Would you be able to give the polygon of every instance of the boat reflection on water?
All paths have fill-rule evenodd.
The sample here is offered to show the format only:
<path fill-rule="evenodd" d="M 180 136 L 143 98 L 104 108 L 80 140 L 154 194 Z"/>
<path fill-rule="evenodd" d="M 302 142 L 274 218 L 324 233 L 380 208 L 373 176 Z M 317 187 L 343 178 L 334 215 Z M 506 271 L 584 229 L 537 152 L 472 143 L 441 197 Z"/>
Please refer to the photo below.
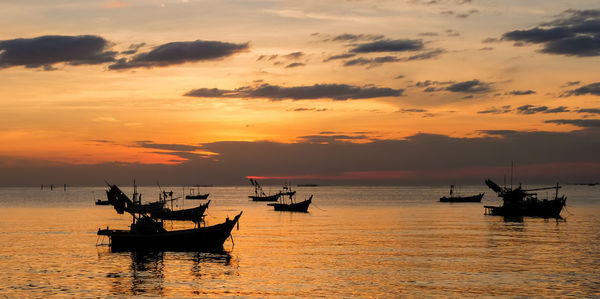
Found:
<path fill-rule="evenodd" d="M 131 295 L 154 294 L 158 296 L 164 296 L 164 291 L 163 285 L 164 283 L 164 258 L 165 252 L 130 252 L 131 260 Z"/>
<path fill-rule="evenodd" d="M 142 296 L 149 295 L 158 297 L 167 296 L 191 296 L 203 293 L 201 289 L 202 283 L 201 279 L 213 279 L 217 277 L 223 278 L 232 275 L 238 275 L 237 261 L 228 251 L 206 252 L 163 252 L 135 251 L 133 252 L 123 253 L 118 256 L 114 254 L 102 255 L 101 258 L 106 259 L 115 258 L 119 259 L 129 254 L 130 265 L 127 269 L 123 269 L 122 273 L 112 272 L 106 275 L 112 280 L 111 296 Z M 186 287 L 177 287 L 173 285 L 173 281 L 186 285 Z"/>

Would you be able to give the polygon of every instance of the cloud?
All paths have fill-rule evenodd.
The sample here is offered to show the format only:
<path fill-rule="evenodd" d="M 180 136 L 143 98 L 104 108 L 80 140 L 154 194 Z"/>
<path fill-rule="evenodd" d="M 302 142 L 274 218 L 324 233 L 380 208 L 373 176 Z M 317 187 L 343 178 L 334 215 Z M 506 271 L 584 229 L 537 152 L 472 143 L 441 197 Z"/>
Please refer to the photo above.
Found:
<path fill-rule="evenodd" d="M 333 60 L 343 59 L 350 58 L 356 56 L 356 54 L 348 53 L 345 54 L 335 55 L 329 57 L 324 60 L 323 61 L 323 62 L 327 62 Z"/>
<path fill-rule="evenodd" d="M 568 108 L 564 106 L 560 106 L 555 108 L 550 108 L 546 106 L 522 105 L 524 106 L 517 107 L 516 110 L 519 114 L 526 114 L 547 113 L 559 113 L 570 112 Z"/>
<path fill-rule="evenodd" d="M 272 54 L 274 55 L 260 55 L 257 59 L 257 61 L 265 60 L 267 61 L 271 61 L 277 58 L 279 56 L 276 54 Z"/>
<path fill-rule="evenodd" d="M 355 59 L 349 60 L 344 63 L 343 66 L 367 65 L 371 66 L 371 67 L 379 65 L 384 63 L 388 63 L 401 61 L 403 60 L 394 56 L 382 56 L 384 57 L 366 58 L 360 57 Z"/>
<path fill-rule="evenodd" d="M 501 114 L 513 112 L 512 111 L 510 104 L 505 106 L 500 107 L 502 108 L 492 107 L 485 110 L 479 111 L 476 113 L 481 114 Z"/>
<path fill-rule="evenodd" d="M 429 59 L 437 57 L 446 51 L 442 49 L 434 49 L 432 50 L 431 50 L 414 55 L 407 57 L 409 58 L 403 59 L 406 61 L 420 60 Z"/>
<path fill-rule="evenodd" d="M 513 130 L 478 130 L 477 132 L 488 135 L 499 136 L 515 135 L 516 134 L 520 132 Z"/>
<path fill-rule="evenodd" d="M 486 39 L 482 40 L 482 43 L 496 43 L 501 41 L 500 39 L 496 38 L 484 38 Z"/>
<path fill-rule="evenodd" d="M 600 82 L 594 82 L 596 83 L 589 84 L 570 91 L 565 92 L 560 96 L 566 97 L 575 95 L 576 96 L 584 95 L 588 94 L 593 95 L 600 96 Z"/>
<path fill-rule="evenodd" d="M 292 68 L 304 66 L 307 64 L 303 63 L 295 62 L 290 64 L 289 64 L 284 68 Z"/>
<path fill-rule="evenodd" d="M 372 41 L 378 40 L 384 38 L 384 36 L 382 35 L 360 34 L 349 34 L 348 33 L 344 34 L 338 35 L 330 39 L 331 41 L 338 42 L 354 42 L 363 40 Z"/>
<path fill-rule="evenodd" d="M 522 90 L 524 91 L 517 90 L 513 90 L 504 94 L 511 95 L 515 95 L 517 96 L 522 95 L 526 95 L 535 94 L 536 92 L 532 90 Z"/>
<path fill-rule="evenodd" d="M 297 52 L 290 53 L 286 55 L 281 56 L 287 59 L 294 60 L 296 60 L 301 58 L 306 55 L 302 52 L 299 51 Z"/>
<path fill-rule="evenodd" d="M 420 50 L 424 48 L 424 43 L 419 39 L 415 40 L 407 39 L 387 40 L 380 40 L 369 43 L 365 43 L 357 46 L 349 51 L 355 53 L 363 53 L 386 52 L 392 52 L 415 51 Z"/>
<path fill-rule="evenodd" d="M 491 83 L 482 82 L 477 79 L 455 83 L 444 89 L 452 92 L 471 93 L 483 93 L 488 92 L 492 90 Z"/>
<path fill-rule="evenodd" d="M 130 184 L 133 176 L 142 184 L 153 184 L 158 180 L 165 185 L 195 184 L 199 182 L 218 185 L 247 184 L 246 175 L 293 178 L 295 182 L 342 184 L 373 184 L 390 183 L 438 184 L 453 181 L 480 183 L 487 177 L 502 179 L 503 174 L 509 172 L 509 161 L 514 160 L 517 166 L 515 172 L 517 178 L 529 184 L 562 181 L 586 181 L 600 176 L 600 130 L 586 129 L 567 132 L 555 132 L 496 130 L 481 128 L 477 137 L 456 137 L 433 134 L 417 134 L 401 139 L 374 139 L 365 134 L 356 133 L 350 134 L 330 132 L 321 140 L 307 135 L 295 142 L 287 143 L 263 141 L 250 142 L 242 141 L 226 141 L 189 145 L 191 150 L 198 146 L 214 155 L 194 155 L 197 151 L 178 151 L 179 144 L 172 145 L 147 141 L 141 144 L 143 149 L 162 148 L 156 149 L 157 153 L 175 155 L 175 165 L 127 163 L 108 163 L 92 165 L 61 165 L 49 167 L 24 163 L 12 164 L 0 163 L 0 183 L 4 185 L 34 185 L 44 182 L 60 181 L 72 185 L 101 185 L 106 178 L 117 184 Z M 0 157 L 0 161 L 6 161 L 11 157 Z M 366 135 L 366 139 L 360 140 L 358 135 Z"/>
<path fill-rule="evenodd" d="M 413 112 L 418 113 L 427 112 L 427 110 L 426 109 L 412 108 L 406 109 L 404 108 L 400 110 L 397 112 L 405 113 L 409 113 Z"/>
<path fill-rule="evenodd" d="M 321 134 L 319 135 L 314 135 L 300 136 L 297 138 L 301 140 L 301 142 L 312 143 L 326 144 L 340 142 L 349 142 L 355 140 L 366 140 L 369 138 L 364 135 L 358 135 L 354 136 L 348 135 L 327 135 Z"/>
<path fill-rule="evenodd" d="M 574 112 L 582 113 L 599 114 L 600 114 L 600 108 L 587 108 L 583 109 L 579 109 Z"/>
<path fill-rule="evenodd" d="M 554 120 L 546 120 L 545 123 L 553 123 L 561 125 L 572 125 L 584 128 L 600 128 L 600 119 L 556 119 Z"/>
<path fill-rule="evenodd" d="M 140 48 L 146 45 L 146 43 L 139 43 L 137 44 L 132 44 L 130 45 L 128 50 L 120 52 L 120 54 L 129 55 L 135 54 Z"/>
<path fill-rule="evenodd" d="M 16 66 L 24 66 L 28 68 L 46 67 L 53 70 L 52 65 L 58 63 L 66 63 L 72 65 L 91 65 L 115 61 L 116 51 L 108 51 L 109 47 L 109 42 L 100 36 L 89 35 L 69 36 L 48 35 L 29 39 L 23 38 L 0 41 L 0 68 L 6 68 Z"/>
<path fill-rule="evenodd" d="M 444 50 L 440 49 L 436 49 L 410 56 L 409 57 L 401 58 L 394 56 L 386 56 L 371 58 L 367 58 L 361 57 L 347 61 L 342 65 L 345 66 L 367 65 L 370 67 L 374 67 L 386 63 L 399 62 L 403 62 L 416 60 L 420 60 L 431 59 L 436 57 L 445 52 Z"/>
<path fill-rule="evenodd" d="M 515 41 L 517 46 L 527 43 L 542 44 L 541 52 L 549 54 L 585 57 L 596 56 L 600 56 L 600 10 L 593 9 L 591 10 L 567 10 L 562 13 L 559 18 L 547 23 L 543 23 L 532 29 L 510 31 L 503 34 L 502 39 L 504 40 Z"/>
<path fill-rule="evenodd" d="M 402 95 L 404 89 L 381 88 L 368 85 L 362 87 L 343 84 L 317 84 L 310 86 L 303 86 L 287 87 L 265 84 L 254 86 L 246 86 L 231 90 L 201 88 L 192 90 L 183 95 L 187 96 L 209 98 L 265 98 L 273 101 L 286 99 L 297 100 L 328 99 L 343 101 L 350 99 L 366 99 L 382 97 L 398 97 Z"/>
<path fill-rule="evenodd" d="M 570 82 L 566 82 L 562 87 L 567 87 L 579 85 L 582 82 L 580 81 L 568 81 Z"/>
<path fill-rule="evenodd" d="M 239 44 L 216 41 L 205 41 L 198 40 L 186 42 L 172 42 L 158 46 L 148 52 L 138 54 L 130 59 L 121 58 L 115 63 L 109 66 L 109 69 L 116 70 L 146 67 L 144 68 L 162 67 L 192 62 L 221 59 L 241 52 L 247 51 L 249 47 L 248 43 Z"/>
<path fill-rule="evenodd" d="M 328 109 L 324 108 L 316 109 L 318 108 L 307 108 L 299 107 L 301 108 L 296 108 L 291 111 L 298 112 L 305 112 L 309 111 L 320 112 L 328 111 Z"/>
<path fill-rule="evenodd" d="M 172 151 L 185 152 L 189 152 L 198 150 L 202 149 L 202 146 L 182 144 L 158 144 L 151 141 L 147 141 L 135 141 L 132 146 L 135 147 L 164 150 Z"/>

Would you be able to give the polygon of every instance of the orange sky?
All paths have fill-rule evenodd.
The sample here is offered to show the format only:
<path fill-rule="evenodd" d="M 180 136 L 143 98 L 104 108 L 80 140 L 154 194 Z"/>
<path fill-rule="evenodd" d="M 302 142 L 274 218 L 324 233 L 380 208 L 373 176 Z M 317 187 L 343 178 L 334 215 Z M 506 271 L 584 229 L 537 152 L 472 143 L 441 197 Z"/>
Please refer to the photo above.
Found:
<path fill-rule="evenodd" d="M 140 140 L 156 144 L 197 146 L 222 141 L 268 141 L 286 143 L 306 143 L 305 135 L 344 136 L 340 141 L 364 143 L 379 140 L 402 140 L 421 133 L 444 135 L 453 138 L 478 138 L 486 136 L 485 130 L 507 130 L 521 132 L 566 132 L 598 128 L 600 85 L 596 70 L 600 69 L 600 46 L 597 41 L 580 46 L 568 38 L 592 38 L 599 31 L 580 31 L 580 26 L 600 23 L 600 9 L 594 1 L 562 2 L 482 1 L 304 1 L 224 3 L 220 1 L 36 1 L 0 3 L 0 145 L 0 157 L 5 165 L 17 160 L 41 164 L 92 164 L 116 162 L 150 164 L 179 164 L 189 159 L 183 155 L 140 146 Z M 538 30 L 559 30 L 568 30 L 572 36 L 545 36 Z M 203 89 L 218 93 L 186 96 L 188 92 Z M 340 95 L 339 89 L 347 88 L 348 95 Z M 221 153 L 211 152 L 212 159 Z M 266 86 L 277 90 L 262 90 Z"/>

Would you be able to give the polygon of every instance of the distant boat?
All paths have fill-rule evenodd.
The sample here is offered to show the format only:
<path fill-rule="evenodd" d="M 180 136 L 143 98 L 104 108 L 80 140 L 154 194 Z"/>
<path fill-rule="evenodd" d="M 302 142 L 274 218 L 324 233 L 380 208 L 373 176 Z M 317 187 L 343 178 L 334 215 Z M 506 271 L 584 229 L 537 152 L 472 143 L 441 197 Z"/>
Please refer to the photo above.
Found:
<path fill-rule="evenodd" d="M 469 196 L 456 196 L 454 192 L 454 185 L 451 185 L 450 188 L 449 197 L 444 196 L 440 198 L 440 202 L 481 202 L 481 200 L 485 193 L 481 193 L 477 195 Z"/>
<path fill-rule="evenodd" d="M 242 212 L 241 212 L 231 220 L 228 218 L 222 223 L 211 226 L 182 230 L 168 231 L 164 228 L 163 223 L 146 216 L 138 218 L 135 217 L 130 230 L 125 230 L 99 229 L 96 234 L 110 237 L 110 247 L 113 252 L 140 250 L 164 250 L 183 251 L 190 250 L 194 251 L 199 250 L 217 251 L 223 249 L 223 245 L 227 238 L 229 238 L 233 229 L 238 222 Z"/>
<path fill-rule="evenodd" d="M 561 187 L 557 184 L 556 186 L 524 190 L 520 186 L 515 189 L 507 187 L 501 187 L 489 179 L 484 182 L 504 200 L 502 206 L 484 206 L 486 216 L 487 215 L 506 216 L 523 217 L 521 216 L 551 218 L 561 218 L 560 214 L 566 203 L 566 196 L 558 196 L 558 191 Z M 549 190 L 550 189 L 556 189 L 554 199 L 538 199 L 537 194 L 531 191 Z"/>
<path fill-rule="evenodd" d="M 279 198 L 281 194 L 279 193 L 271 195 L 266 195 L 263 190 L 258 181 L 255 180 L 251 178 L 250 181 L 251 183 L 254 187 L 254 195 L 247 196 L 254 201 L 277 201 Z"/>
<path fill-rule="evenodd" d="M 285 203 L 270 203 L 267 205 L 272 206 L 273 206 L 275 211 L 280 211 L 301 212 L 307 212 L 309 206 L 312 200 L 313 195 L 311 195 L 308 199 L 301 202 L 293 203 L 295 202 Z M 291 197 L 290 200 L 291 202 Z"/>
<path fill-rule="evenodd" d="M 204 194 L 200 194 L 200 190 L 199 189 L 200 185 L 196 185 L 197 189 L 197 193 L 195 195 L 194 193 L 194 189 L 190 189 L 191 194 L 185 196 L 185 199 L 196 200 L 203 200 L 208 198 L 209 194 L 210 193 Z"/>

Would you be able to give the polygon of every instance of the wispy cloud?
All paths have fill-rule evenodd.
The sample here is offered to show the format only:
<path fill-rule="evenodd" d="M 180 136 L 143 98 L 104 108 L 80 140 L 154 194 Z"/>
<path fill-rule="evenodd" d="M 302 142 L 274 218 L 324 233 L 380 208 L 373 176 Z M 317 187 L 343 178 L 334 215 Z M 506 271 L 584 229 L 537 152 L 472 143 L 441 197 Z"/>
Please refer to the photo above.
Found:
<path fill-rule="evenodd" d="M 339 101 L 343 101 L 351 99 L 366 99 L 382 97 L 398 97 L 402 95 L 404 89 L 398 89 L 378 87 L 370 85 L 362 86 L 356 86 L 344 84 L 317 84 L 310 86 L 302 86 L 288 87 L 266 84 L 254 86 L 246 86 L 231 90 L 203 88 L 191 90 L 185 94 L 185 96 L 209 98 L 266 98 L 274 101 L 287 99 L 296 100 L 330 99 Z"/>
<path fill-rule="evenodd" d="M 129 59 L 123 58 L 108 67 L 112 70 L 118 70 L 136 68 L 143 68 L 162 67 L 192 62 L 221 59 L 238 53 L 247 51 L 249 47 L 248 43 L 239 44 L 216 41 L 207 41 L 198 40 L 186 42 L 172 42 L 158 46 L 148 52 L 140 53 Z"/>

